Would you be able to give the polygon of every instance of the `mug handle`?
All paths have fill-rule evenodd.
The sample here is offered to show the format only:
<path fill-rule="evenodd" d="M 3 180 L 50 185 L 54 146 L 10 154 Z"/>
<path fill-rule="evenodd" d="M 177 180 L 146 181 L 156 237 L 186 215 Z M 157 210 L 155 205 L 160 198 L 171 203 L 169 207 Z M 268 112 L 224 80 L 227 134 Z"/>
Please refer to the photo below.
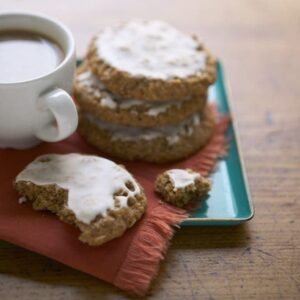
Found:
<path fill-rule="evenodd" d="M 50 142 L 56 142 L 64 139 L 72 134 L 76 130 L 78 123 L 78 116 L 75 104 L 70 96 L 64 89 L 56 88 L 42 95 L 38 99 L 38 109 L 44 111 L 50 111 L 53 115 L 56 122 L 50 122 L 41 126 L 36 129 L 36 137 L 43 141 Z"/>

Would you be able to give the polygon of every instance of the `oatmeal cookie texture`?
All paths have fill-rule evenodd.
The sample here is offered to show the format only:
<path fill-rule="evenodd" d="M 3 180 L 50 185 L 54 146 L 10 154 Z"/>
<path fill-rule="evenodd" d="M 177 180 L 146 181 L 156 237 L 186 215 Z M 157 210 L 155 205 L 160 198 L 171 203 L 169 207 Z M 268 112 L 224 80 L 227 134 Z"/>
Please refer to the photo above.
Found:
<path fill-rule="evenodd" d="M 189 156 L 207 144 L 214 130 L 214 118 L 211 110 L 208 106 L 202 114 L 196 113 L 187 119 L 177 124 L 158 128 L 138 128 L 118 125 L 106 122 L 94 117 L 89 114 L 80 114 L 79 121 L 79 131 L 86 141 L 103 151 L 113 156 L 129 160 L 137 160 L 158 163 L 164 163 L 179 160 Z"/>
<path fill-rule="evenodd" d="M 108 89 L 116 95 L 126 98 L 131 98 L 143 100 L 159 101 L 180 100 L 206 94 L 208 86 L 215 81 L 216 71 L 215 59 L 205 47 L 196 38 L 182 33 L 168 24 L 161 21 L 155 20 L 151 21 L 132 21 L 119 26 L 106 28 L 93 38 L 89 47 L 86 59 L 93 72 L 98 76 Z"/>
<path fill-rule="evenodd" d="M 127 229 L 134 225 L 137 220 L 141 218 L 146 209 L 147 201 L 143 190 L 130 173 L 122 166 L 118 165 L 107 159 L 95 156 L 76 154 L 50 154 L 38 157 L 21 171 L 16 178 L 14 185 L 19 194 L 31 202 L 34 209 L 39 210 L 48 210 L 54 213 L 63 221 L 77 226 L 81 232 L 79 240 L 92 246 L 97 246 L 122 235 Z"/>
<path fill-rule="evenodd" d="M 107 89 L 98 77 L 91 72 L 86 63 L 83 63 L 78 70 L 74 86 L 74 94 L 76 101 L 83 112 L 89 113 L 103 120 L 122 125 L 126 125 L 140 127 L 158 127 L 179 122 L 196 112 L 201 112 L 205 106 L 207 101 L 207 96 L 205 95 L 182 101 L 176 101 L 172 100 L 166 101 L 146 101 L 135 99 L 124 99 L 116 96 Z"/>
<path fill-rule="evenodd" d="M 186 205 L 191 201 L 204 196 L 210 191 L 211 184 L 209 180 L 203 177 L 199 174 L 190 169 L 182 170 L 184 169 L 171 169 L 161 174 L 156 178 L 155 185 L 155 190 L 162 198 L 165 201 L 179 207 L 182 207 Z"/>

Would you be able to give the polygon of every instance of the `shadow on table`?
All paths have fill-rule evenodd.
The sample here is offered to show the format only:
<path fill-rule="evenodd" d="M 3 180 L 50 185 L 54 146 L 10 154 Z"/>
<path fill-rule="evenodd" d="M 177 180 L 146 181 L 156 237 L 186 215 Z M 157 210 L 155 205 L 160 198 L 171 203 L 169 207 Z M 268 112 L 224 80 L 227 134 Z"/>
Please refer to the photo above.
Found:
<path fill-rule="evenodd" d="M 247 224 L 243 224 L 236 226 L 204 226 L 198 227 L 190 226 L 182 227 L 177 233 L 174 238 L 172 242 L 171 247 L 177 249 L 197 249 L 222 248 L 247 247 L 250 243 L 252 238 Z"/>

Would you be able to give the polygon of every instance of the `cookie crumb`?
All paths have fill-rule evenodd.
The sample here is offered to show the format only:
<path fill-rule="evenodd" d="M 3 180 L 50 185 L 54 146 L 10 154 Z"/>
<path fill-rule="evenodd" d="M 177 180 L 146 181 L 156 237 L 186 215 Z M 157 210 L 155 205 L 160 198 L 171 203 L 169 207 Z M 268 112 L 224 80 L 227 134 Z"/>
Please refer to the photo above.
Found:
<path fill-rule="evenodd" d="M 27 202 L 27 198 L 25 197 L 20 197 L 18 200 L 19 205 L 20 204 L 24 204 L 23 203 Z"/>
<path fill-rule="evenodd" d="M 161 197 L 164 201 L 172 204 L 178 207 L 182 207 L 186 205 L 191 201 L 204 196 L 209 192 L 211 188 L 211 184 L 209 180 L 198 173 L 190 169 L 172 169 L 166 171 L 158 176 L 155 181 L 155 190 Z"/>

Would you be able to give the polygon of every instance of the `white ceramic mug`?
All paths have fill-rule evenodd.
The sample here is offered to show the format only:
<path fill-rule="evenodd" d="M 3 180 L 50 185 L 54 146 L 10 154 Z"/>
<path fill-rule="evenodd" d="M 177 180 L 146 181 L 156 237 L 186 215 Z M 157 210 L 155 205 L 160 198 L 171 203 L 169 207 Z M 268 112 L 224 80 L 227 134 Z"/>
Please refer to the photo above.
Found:
<path fill-rule="evenodd" d="M 76 129 L 78 122 L 78 117 L 75 105 L 70 95 L 76 66 L 75 44 L 71 32 L 61 23 L 46 16 L 36 14 L 24 13 L 0 13 L 0 29 L 4 31 L 10 29 L 19 29 L 37 32 L 43 34 L 56 41 L 60 46 L 64 52 L 64 59 L 52 72 L 38 78 L 22 82 L 10 83 L 0 83 L 0 148 L 10 148 L 23 149 L 32 147 L 43 141 L 54 142 L 62 140 L 72 134 Z"/>

